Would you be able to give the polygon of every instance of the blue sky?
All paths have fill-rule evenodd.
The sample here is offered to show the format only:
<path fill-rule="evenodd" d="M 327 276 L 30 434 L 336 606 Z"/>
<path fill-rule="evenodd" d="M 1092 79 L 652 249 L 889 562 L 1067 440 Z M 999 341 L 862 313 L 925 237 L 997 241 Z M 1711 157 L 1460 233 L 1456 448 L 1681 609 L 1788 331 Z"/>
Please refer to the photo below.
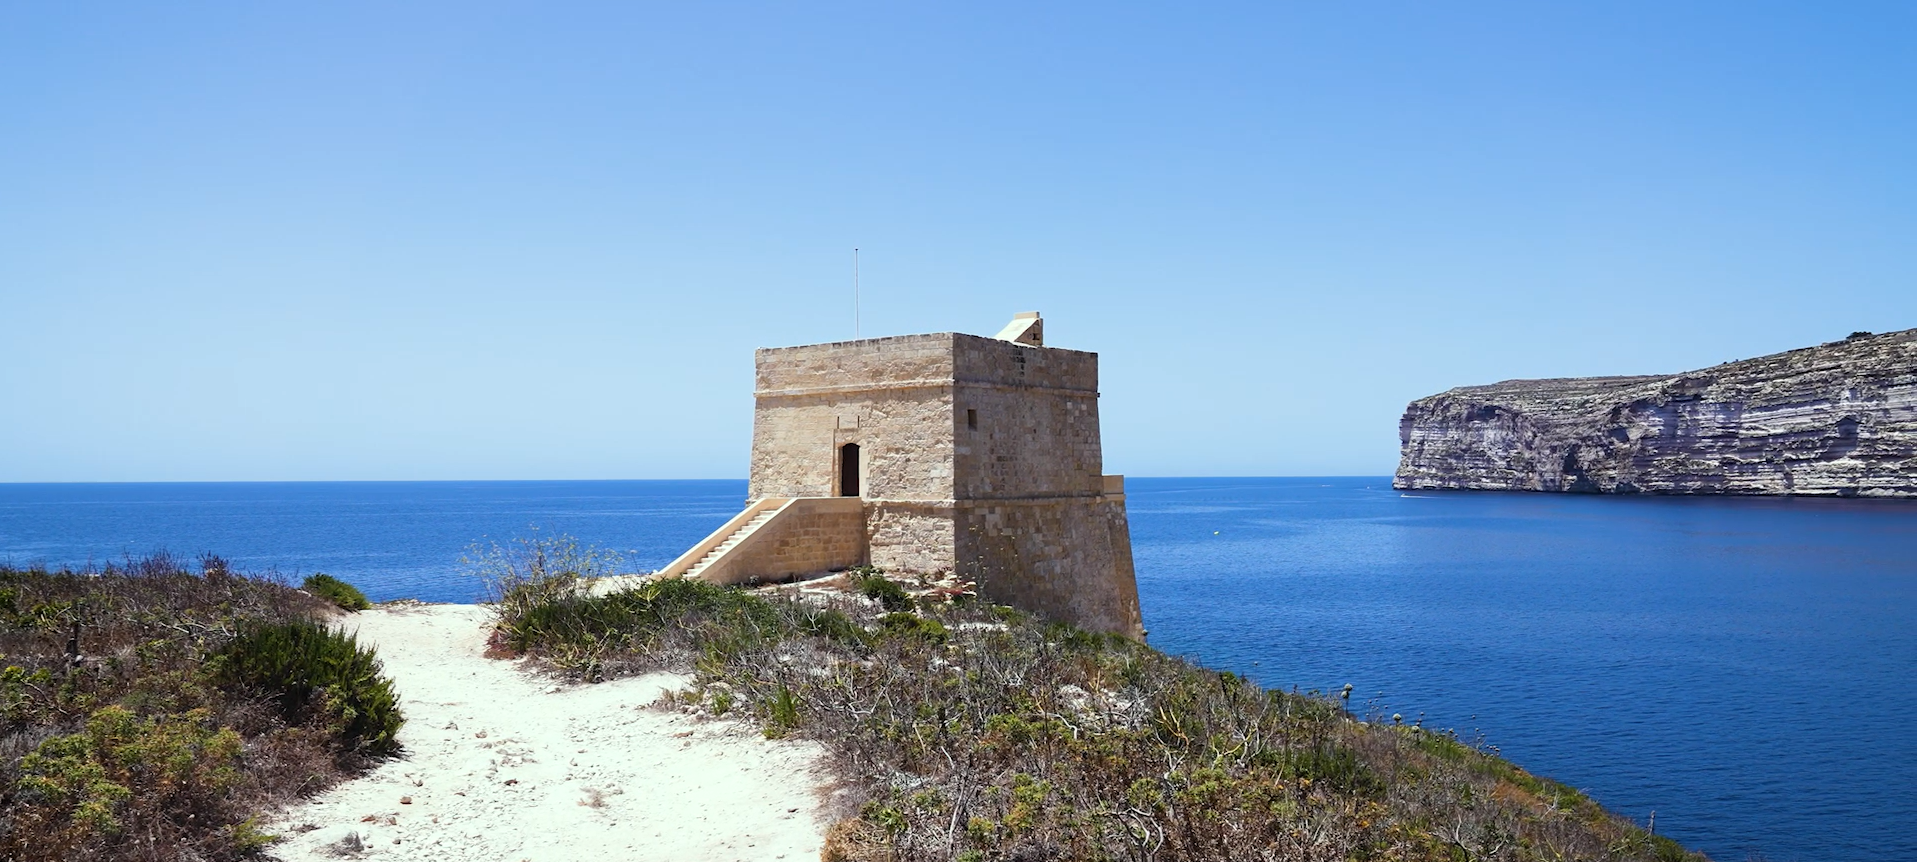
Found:
<path fill-rule="evenodd" d="M 1669 372 L 1917 323 L 1917 5 L 1780 3 L 1071 5 L 991 4 L 459 4 L 6 5 L 0 9 L 0 399 L 0 481 L 743 477 L 749 438 L 752 349 L 851 337 L 851 248 L 862 248 L 864 335 L 995 330 L 1017 310 L 1043 311 L 1050 343 L 1101 353 L 1106 470 L 1137 475 L 1385 475 L 1395 467 L 1397 419 L 1406 401 L 1454 386 L 1512 378 Z"/>

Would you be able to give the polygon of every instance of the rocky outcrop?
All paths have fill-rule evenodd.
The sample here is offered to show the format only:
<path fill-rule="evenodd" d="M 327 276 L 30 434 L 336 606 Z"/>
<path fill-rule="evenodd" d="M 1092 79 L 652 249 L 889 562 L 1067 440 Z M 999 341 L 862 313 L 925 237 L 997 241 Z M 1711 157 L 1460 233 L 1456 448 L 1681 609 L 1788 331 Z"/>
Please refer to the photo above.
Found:
<path fill-rule="evenodd" d="M 1457 388 L 1410 403 L 1401 421 L 1401 460 L 1393 485 L 1403 489 L 1458 489 L 1681 494 L 1782 494 L 1881 497 L 1917 497 L 1917 329 L 1879 335 L 1859 333 L 1845 340 L 1670 376 L 1522 380 Z"/>

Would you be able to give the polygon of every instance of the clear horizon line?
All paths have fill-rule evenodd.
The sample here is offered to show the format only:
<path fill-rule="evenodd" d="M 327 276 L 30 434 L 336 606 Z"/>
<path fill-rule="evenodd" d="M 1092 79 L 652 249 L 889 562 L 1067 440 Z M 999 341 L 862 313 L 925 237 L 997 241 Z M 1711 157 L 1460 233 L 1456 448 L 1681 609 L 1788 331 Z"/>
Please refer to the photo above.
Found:
<path fill-rule="evenodd" d="M 178 480 L 0 480 L 0 485 L 51 485 L 216 484 L 382 484 L 475 483 L 618 482 L 685 482 L 748 481 L 748 477 L 709 477 L 705 478 L 537 478 L 437 479 L 200 479 Z M 1230 474 L 1155 475 L 1133 474 L 1120 474 L 1129 479 L 1364 479 L 1391 478 L 1393 474 L 1270 474 L 1264 475 Z"/>

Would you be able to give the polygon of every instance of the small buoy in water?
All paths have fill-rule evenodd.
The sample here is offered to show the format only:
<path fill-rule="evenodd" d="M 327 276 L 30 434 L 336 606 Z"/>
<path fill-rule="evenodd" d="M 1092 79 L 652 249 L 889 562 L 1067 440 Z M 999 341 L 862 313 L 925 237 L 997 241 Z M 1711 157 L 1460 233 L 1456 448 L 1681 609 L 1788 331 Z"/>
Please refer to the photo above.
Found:
<path fill-rule="evenodd" d="M 1214 531 L 1214 535 L 1219 535 L 1219 531 Z"/>

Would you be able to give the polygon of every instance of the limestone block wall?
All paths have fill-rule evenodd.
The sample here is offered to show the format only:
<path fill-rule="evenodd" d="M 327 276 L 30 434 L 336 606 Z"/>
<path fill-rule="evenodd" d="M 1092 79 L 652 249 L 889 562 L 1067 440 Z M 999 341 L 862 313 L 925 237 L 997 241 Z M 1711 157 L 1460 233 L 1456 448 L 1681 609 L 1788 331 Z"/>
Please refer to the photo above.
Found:
<path fill-rule="evenodd" d="M 699 579 L 720 584 L 737 584 L 755 580 L 764 581 L 847 568 L 868 563 L 865 517 L 858 499 L 795 500 L 792 507 L 754 532 L 747 540 L 701 574 Z"/>
<path fill-rule="evenodd" d="M 756 368 L 755 391 L 760 393 L 793 390 L 869 389 L 875 386 L 908 384 L 917 381 L 949 381 L 953 378 L 952 332 L 877 338 L 780 348 L 766 348 L 755 351 Z"/>
<path fill-rule="evenodd" d="M 954 338 L 953 432 L 955 436 L 955 499 L 1017 499 L 1039 497 L 1099 495 L 1102 464 L 1097 398 L 1097 357 L 1095 353 L 1029 346 L 961 334 Z"/>
<path fill-rule="evenodd" d="M 844 443 L 858 443 L 860 450 L 862 498 L 882 500 L 950 500 L 953 495 L 953 452 L 951 390 L 952 334 L 946 333 L 761 350 L 757 354 L 757 386 L 749 496 L 754 499 L 784 496 L 836 496 L 839 492 L 839 452 Z"/>
<path fill-rule="evenodd" d="M 859 444 L 860 498 L 840 498 L 860 506 L 858 558 L 899 574 L 959 574 L 976 582 L 985 597 L 1091 629 L 1143 636 L 1121 485 L 1107 488 L 1100 443 L 1096 354 L 951 333 L 758 350 L 749 497 L 839 497 L 841 446 Z M 777 542 L 739 558 L 738 569 L 762 578 L 843 567 L 853 556 L 842 515 L 811 533 L 780 533 Z M 826 542 L 816 556 L 803 545 Z"/>
<path fill-rule="evenodd" d="M 956 557 L 954 507 L 951 502 L 886 501 L 866 503 L 866 524 L 871 564 L 895 573 L 936 575 L 953 571 Z"/>
<path fill-rule="evenodd" d="M 959 504 L 956 541 L 959 573 L 975 582 L 984 598 L 1093 630 L 1143 637 L 1127 518 L 1122 496 L 1021 501 L 982 501 Z"/>

